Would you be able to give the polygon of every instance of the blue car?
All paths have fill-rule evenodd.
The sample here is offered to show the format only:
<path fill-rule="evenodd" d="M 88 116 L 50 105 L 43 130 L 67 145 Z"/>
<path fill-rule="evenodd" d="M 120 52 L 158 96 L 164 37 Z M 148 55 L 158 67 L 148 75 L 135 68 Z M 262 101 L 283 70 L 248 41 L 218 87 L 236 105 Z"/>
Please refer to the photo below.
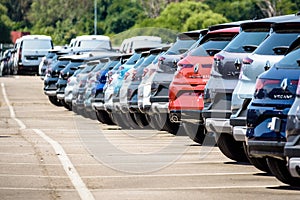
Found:
<path fill-rule="evenodd" d="M 295 99 L 299 76 L 300 76 L 300 38 L 297 38 L 291 45 L 284 58 L 274 65 L 267 71 L 260 75 L 257 80 L 254 96 L 248 108 L 247 117 L 247 125 L 246 138 L 247 150 L 250 157 L 267 159 L 267 163 L 270 170 L 278 179 L 285 183 L 291 184 L 295 184 L 295 182 L 288 171 L 286 159 L 284 155 L 284 148 L 286 141 L 286 125 L 288 113 Z M 284 178 L 281 174 L 285 174 Z"/>

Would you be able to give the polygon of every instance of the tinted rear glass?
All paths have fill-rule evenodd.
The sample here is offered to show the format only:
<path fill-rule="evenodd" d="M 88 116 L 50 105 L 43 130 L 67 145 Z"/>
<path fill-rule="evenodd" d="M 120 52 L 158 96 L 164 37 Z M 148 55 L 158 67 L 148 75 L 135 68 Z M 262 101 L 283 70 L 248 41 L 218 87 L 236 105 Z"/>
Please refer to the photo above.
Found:
<path fill-rule="evenodd" d="M 30 49 L 34 50 L 39 49 L 44 49 L 48 50 L 52 48 L 52 45 L 50 40 L 34 39 L 30 40 L 24 40 L 23 43 L 23 49 Z"/>
<path fill-rule="evenodd" d="M 252 32 L 244 31 L 239 34 L 226 46 L 224 50 L 228 52 L 239 53 L 246 53 L 246 52 L 243 47 L 243 46 L 252 45 L 258 46 L 268 35 L 269 32 L 256 32 L 250 31 Z"/>
<path fill-rule="evenodd" d="M 288 46 L 298 37 L 299 33 L 273 33 L 254 51 L 255 54 L 264 55 L 276 55 L 276 54 L 273 49 L 275 47 L 284 46 Z"/>
<path fill-rule="evenodd" d="M 138 59 L 140 58 L 141 54 L 136 53 L 134 54 L 127 60 L 125 64 L 130 65 L 131 65 L 135 64 Z"/>
<path fill-rule="evenodd" d="M 300 60 L 300 47 L 298 47 L 298 49 L 293 51 L 288 54 L 283 58 L 276 64 L 276 67 L 281 68 L 299 68 L 299 64 L 298 64 L 297 60 Z"/>
<path fill-rule="evenodd" d="M 177 40 L 171 48 L 170 46 L 170 48 L 166 53 L 166 55 L 178 55 L 183 53 L 180 50 L 184 51 L 185 49 L 185 51 L 189 49 L 189 48 L 197 41 L 192 39 L 190 40 Z"/>
<path fill-rule="evenodd" d="M 194 50 L 192 51 L 190 55 L 193 56 L 209 56 L 206 51 L 208 49 L 218 49 L 222 50 L 230 41 L 211 41 L 213 40 L 209 41 L 201 45 Z"/>

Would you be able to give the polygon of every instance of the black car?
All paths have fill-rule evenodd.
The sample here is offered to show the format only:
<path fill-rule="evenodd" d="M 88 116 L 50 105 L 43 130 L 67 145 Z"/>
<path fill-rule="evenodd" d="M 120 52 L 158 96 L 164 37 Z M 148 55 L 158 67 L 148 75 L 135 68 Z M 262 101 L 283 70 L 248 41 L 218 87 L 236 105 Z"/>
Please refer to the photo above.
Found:
<path fill-rule="evenodd" d="M 68 65 L 72 58 L 72 56 L 63 56 L 59 58 L 58 57 L 58 62 L 52 63 L 52 64 L 48 69 L 45 76 L 44 81 L 44 92 L 48 97 L 50 102 L 55 105 L 57 106 L 61 106 L 62 105 L 60 101 L 57 98 L 56 94 L 57 86 L 56 84 L 59 78 L 60 72 L 62 70 Z"/>
<path fill-rule="evenodd" d="M 284 154 L 284 147 L 286 143 L 286 133 L 287 115 L 295 99 L 299 76 L 300 76 L 300 37 L 291 44 L 291 45 L 285 57 L 275 64 L 270 69 L 259 76 L 257 80 L 254 96 L 248 108 L 247 115 L 247 125 L 246 140 L 248 155 L 255 158 L 266 158 L 269 169 L 278 179 L 285 183 L 293 185 L 300 184 L 299 180 L 292 177 L 288 171 L 286 158 Z"/>

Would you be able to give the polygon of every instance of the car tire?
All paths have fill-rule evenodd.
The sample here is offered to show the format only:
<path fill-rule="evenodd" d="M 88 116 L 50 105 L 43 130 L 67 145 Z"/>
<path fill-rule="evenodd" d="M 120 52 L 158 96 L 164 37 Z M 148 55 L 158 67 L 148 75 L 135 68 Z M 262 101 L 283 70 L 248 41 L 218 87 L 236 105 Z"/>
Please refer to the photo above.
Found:
<path fill-rule="evenodd" d="M 157 122 L 158 115 L 157 117 L 156 115 L 158 114 L 147 114 L 146 117 L 148 121 L 150 127 L 159 131 L 163 131 L 163 129 Z"/>
<path fill-rule="evenodd" d="M 129 129 L 130 127 L 131 126 L 127 123 L 126 123 L 124 119 L 126 119 L 126 116 L 123 116 L 123 113 L 117 112 L 119 113 L 115 112 L 113 112 L 110 114 L 114 123 L 119 126 L 123 129 Z"/>
<path fill-rule="evenodd" d="M 205 127 L 202 125 L 198 124 L 194 124 L 186 122 L 183 122 L 182 125 L 186 133 L 189 137 L 191 139 L 195 142 L 201 144 L 203 143 L 205 136 Z"/>
<path fill-rule="evenodd" d="M 110 113 L 105 112 L 107 111 L 101 110 L 97 110 L 95 111 L 96 113 L 96 117 L 98 121 L 104 124 L 111 125 L 115 125 L 115 124 L 112 120 L 109 114 Z"/>
<path fill-rule="evenodd" d="M 143 128 L 149 125 L 148 121 L 145 115 L 146 114 L 140 113 L 133 113 L 133 116 L 135 121 L 140 128 Z"/>
<path fill-rule="evenodd" d="M 267 158 L 267 162 L 271 172 L 277 179 L 286 184 L 288 184 L 292 186 L 300 186 L 300 178 L 292 177 L 287 166 L 287 161 L 274 158 Z"/>
<path fill-rule="evenodd" d="M 133 113 L 129 113 L 125 116 L 128 118 L 126 118 L 129 125 L 132 129 L 141 129 L 141 128 L 137 123 L 136 121 Z"/>
<path fill-rule="evenodd" d="M 266 158 L 259 158 L 251 157 L 249 154 L 246 143 L 244 142 L 243 141 L 243 145 L 245 153 L 249 161 L 253 166 L 259 170 L 267 173 L 271 173 L 271 172 L 267 163 L 267 162 Z"/>
<path fill-rule="evenodd" d="M 61 101 L 60 103 L 60 99 L 59 101 L 56 96 L 48 96 L 49 101 L 54 105 L 57 106 L 62 106 Z"/>
<path fill-rule="evenodd" d="M 216 141 L 217 141 L 217 144 L 220 150 L 224 155 L 230 159 L 234 160 L 238 162 L 249 162 L 243 147 L 243 142 L 237 141 L 233 138 L 233 136 L 227 133 L 221 133 L 218 137 Z"/>
<path fill-rule="evenodd" d="M 68 105 L 64 100 L 60 100 L 60 102 L 67 110 L 72 111 L 72 109 L 69 103 Z"/>

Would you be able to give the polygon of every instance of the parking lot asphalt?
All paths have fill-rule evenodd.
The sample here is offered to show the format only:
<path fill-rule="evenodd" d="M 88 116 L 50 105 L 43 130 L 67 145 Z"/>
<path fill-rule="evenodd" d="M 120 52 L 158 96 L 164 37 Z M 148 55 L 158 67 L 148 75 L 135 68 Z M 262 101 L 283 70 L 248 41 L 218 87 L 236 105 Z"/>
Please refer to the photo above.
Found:
<path fill-rule="evenodd" d="M 249 164 L 235 162 L 226 158 L 208 137 L 204 146 L 197 145 L 186 136 L 174 136 L 163 131 L 147 130 L 122 130 L 115 126 L 108 126 L 99 122 L 81 117 L 63 108 L 51 105 L 43 92 L 43 83 L 38 76 L 12 76 L 10 77 L 0 77 L 1 90 L 0 95 L 0 199 L 73 199 L 196 199 L 273 199 L 299 199 L 300 188 L 295 188 L 285 185 L 278 181 L 274 177 L 259 171 Z"/>

